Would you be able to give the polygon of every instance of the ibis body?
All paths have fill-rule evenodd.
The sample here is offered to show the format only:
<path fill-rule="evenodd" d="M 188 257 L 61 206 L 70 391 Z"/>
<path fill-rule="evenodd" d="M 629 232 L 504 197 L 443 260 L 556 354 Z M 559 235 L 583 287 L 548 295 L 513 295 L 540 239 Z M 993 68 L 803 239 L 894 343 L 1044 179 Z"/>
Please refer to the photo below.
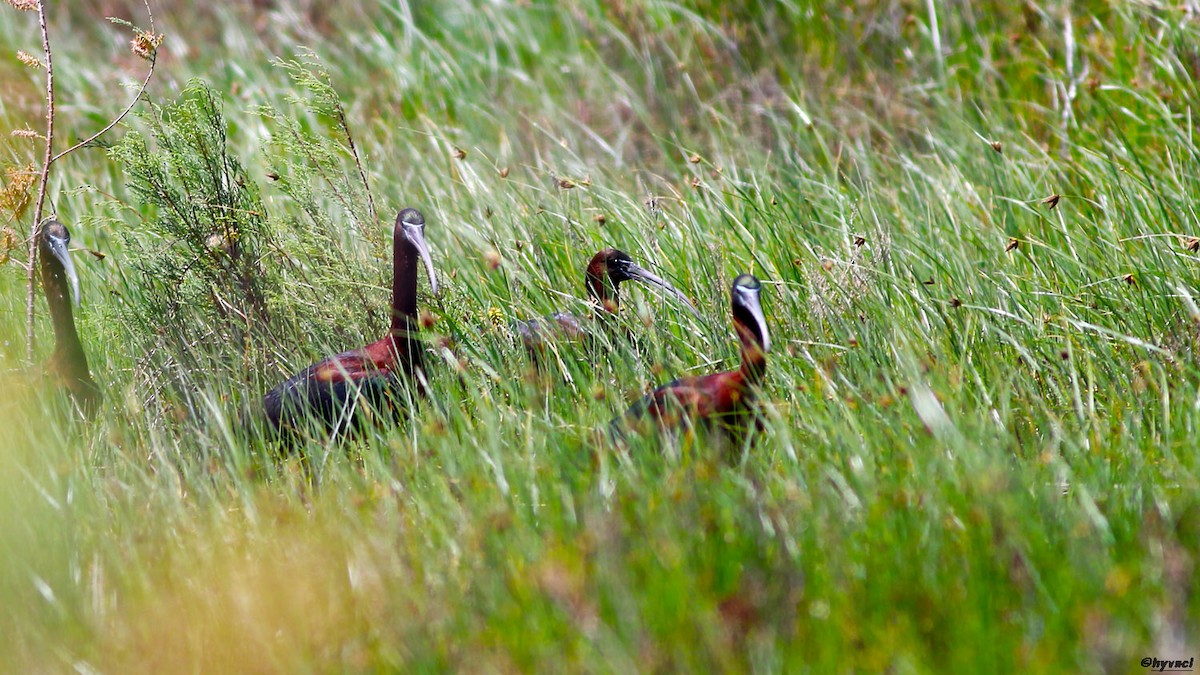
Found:
<path fill-rule="evenodd" d="M 733 448 L 743 447 L 749 436 L 760 429 L 760 420 L 757 416 L 757 394 L 765 377 L 770 340 L 759 298 L 761 283 L 753 275 L 743 274 L 733 282 L 731 293 L 733 322 L 741 344 L 741 363 L 738 369 L 701 376 L 680 379 L 658 387 L 634 404 L 610 425 L 610 435 L 617 440 L 624 439 L 629 428 L 645 424 L 664 431 L 683 426 L 701 426 L 717 434 Z"/>
<path fill-rule="evenodd" d="M 364 404 L 377 413 L 390 412 L 395 419 L 401 416 L 408 400 L 403 395 L 406 383 L 415 383 L 417 392 L 425 394 L 423 347 L 417 337 L 419 329 L 417 306 L 418 267 L 423 262 L 429 275 L 432 290 L 436 295 L 438 286 L 428 247 L 424 238 L 424 217 L 417 209 L 407 208 L 399 212 L 394 229 L 394 263 L 392 315 L 390 328 L 384 337 L 363 347 L 338 354 L 310 366 L 270 390 L 263 399 L 266 421 L 272 429 L 293 435 L 312 421 L 325 433 L 338 434 L 361 422 L 363 416 L 359 408 Z"/>

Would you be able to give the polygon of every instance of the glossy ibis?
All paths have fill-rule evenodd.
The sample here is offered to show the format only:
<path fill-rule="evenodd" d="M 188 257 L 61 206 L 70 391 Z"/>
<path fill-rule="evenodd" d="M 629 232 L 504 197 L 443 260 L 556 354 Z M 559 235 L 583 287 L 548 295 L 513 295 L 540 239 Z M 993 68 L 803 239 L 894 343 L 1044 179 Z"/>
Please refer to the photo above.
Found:
<path fill-rule="evenodd" d="M 363 347 L 338 354 L 312 365 L 273 388 L 264 396 L 263 405 L 267 421 L 275 431 L 295 433 L 305 426 L 305 420 L 311 419 L 323 426 L 325 433 L 334 434 L 349 430 L 355 420 L 362 421 L 355 411 L 361 400 L 378 412 L 390 411 L 397 418 L 403 413 L 402 381 L 415 381 L 419 392 L 425 395 L 423 347 L 417 336 L 419 329 L 417 306 L 418 267 L 422 261 L 428 273 L 433 294 L 438 292 L 437 281 L 424 233 L 425 219 L 417 209 L 406 208 L 398 214 L 394 230 L 394 268 L 392 318 L 386 337 Z"/>
<path fill-rule="evenodd" d="M 74 323 L 72 304 L 79 299 L 79 282 L 69 252 L 70 233 L 63 224 L 53 218 L 42 222 L 38 239 L 40 276 L 46 297 L 55 337 L 55 344 L 48 370 L 56 382 L 65 389 L 85 416 L 94 412 L 102 398 L 100 389 L 91 376 L 86 357 Z"/>
<path fill-rule="evenodd" d="M 615 315 L 619 308 L 618 286 L 624 281 L 638 281 L 661 288 L 665 292 L 681 301 L 694 314 L 698 315 L 694 307 L 684 294 L 656 275 L 636 264 L 628 254 L 615 248 L 606 248 L 594 254 L 585 271 L 585 285 L 592 304 L 594 318 L 601 321 Z M 560 312 L 543 318 L 520 321 L 513 327 L 524 346 L 532 355 L 541 352 L 547 341 L 559 340 L 576 341 L 582 340 L 591 335 L 583 319 L 573 314 Z"/>
<path fill-rule="evenodd" d="M 616 440 L 623 440 L 626 429 L 644 422 L 661 429 L 671 429 L 682 425 L 707 427 L 708 431 L 718 433 L 735 449 L 742 447 L 749 433 L 760 430 L 761 420 L 755 419 L 756 395 L 766 373 L 766 356 L 770 347 L 770 339 L 759 297 L 762 283 L 752 275 L 742 274 L 733 281 L 731 292 L 733 323 L 741 343 L 741 364 L 738 369 L 703 376 L 683 378 L 659 387 L 631 406 L 624 415 L 612 421 L 609 434 Z"/>

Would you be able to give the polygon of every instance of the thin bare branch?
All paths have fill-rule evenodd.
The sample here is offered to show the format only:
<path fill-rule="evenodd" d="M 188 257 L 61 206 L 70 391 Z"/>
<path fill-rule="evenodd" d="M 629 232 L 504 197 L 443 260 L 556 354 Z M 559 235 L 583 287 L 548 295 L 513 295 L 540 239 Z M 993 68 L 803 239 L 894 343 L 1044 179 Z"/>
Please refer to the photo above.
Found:
<path fill-rule="evenodd" d="M 26 360 L 31 364 L 33 360 L 35 338 L 34 334 L 36 275 L 38 246 L 48 183 L 48 175 L 53 159 L 53 139 L 55 116 L 55 102 L 52 57 L 46 13 L 46 0 L 42 0 L 37 6 L 46 74 L 46 96 L 47 100 L 46 119 L 45 149 L 43 163 L 40 171 L 38 193 L 34 212 L 32 234 L 28 243 L 28 265 L 26 277 Z"/>
<path fill-rule="evenodd" d="M 136 94 L 125 109 L 102 129 L 87 138 L 60 152 L 51 157 L 50 162 L 52 163 L 88 144 L 94 141 L 120 123 L 124 117 L 129 114 L 145 92 L 154 72 L 156 57 L 156 53 L 150 56 L 150 66 L 146 75 Z"/>

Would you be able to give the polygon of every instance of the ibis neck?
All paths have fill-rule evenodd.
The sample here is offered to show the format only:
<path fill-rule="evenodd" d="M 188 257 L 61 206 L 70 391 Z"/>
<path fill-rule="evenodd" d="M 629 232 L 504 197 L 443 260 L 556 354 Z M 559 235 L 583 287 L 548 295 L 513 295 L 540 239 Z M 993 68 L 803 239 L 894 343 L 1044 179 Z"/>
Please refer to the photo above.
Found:
<path fill-rule="evenodd" d="M 393 299 L 391 329 L 395 332 L 415 329 L 417 316 L 417 301 L 418 269 L 420 260 L 419 253 L 401 240 L 401 236 L 398 232 L 394 251 Z"/>
<path fill-rule="evenodd" d="M 423 370 L 423 362 L 422 349 L 417 336 L 419 329 L 417 302 L 418 269 L 421 261 L 420 255 L 414 246 L 405 243 L 400 232 L 396 232 L 396 243 L 394 249 L 394 269 L 392 319 L 389 334 L 395 354 L 403 365 L 403 369 L 412 372 Z"/>
<path fill-rule="evenodd" d="M 736 326 L 741 344 L 741 364 L 740 371 L 745 379 L 749 384 L 758 385 L 764 380 L 767 366 L 767 358 L 760 342 L 751 330 L 738 323 Z"/>
<path fill-rule="evenodd" d="M 742 362 L 740 370 L 747 381 L 752 384 L 758 385 L 764 380 L 766 371 L 766 355 L 759 349 L 747 349 L 743 346 L 742 353 Z"/>
<path fill-rule="evenodd" d="M 52 358 L 52 365 L 64 379 L 68 387 L 74 390 L 77 385 L 94 388 L 86 356 L 74 324 L 72 302 L 68 283 L 65 272 L 50 252 L 43 250 L 40 254 L 40 268 L 43 287 L 46 297 L 55 337 L 55 346 Z"/>
<path fill-rule="evenodd" d="M 620 306 L 616 289 L 611 287 L 600 278 L 589 273 L 587 280 L 587 287 L 589 295 L 593 302 L 595 309 L 596 315 L 615 314 Z"/>

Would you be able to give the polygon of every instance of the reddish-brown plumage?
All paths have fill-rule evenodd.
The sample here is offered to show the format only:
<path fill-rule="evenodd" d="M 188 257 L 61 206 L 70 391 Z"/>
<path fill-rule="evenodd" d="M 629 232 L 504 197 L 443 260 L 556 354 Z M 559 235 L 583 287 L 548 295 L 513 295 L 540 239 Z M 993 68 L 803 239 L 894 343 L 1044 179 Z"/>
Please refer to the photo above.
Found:
<path fill-rule="evenodd" d="M 659 387 L 631 406 L 625 414 L 613 421 L 609 430 L 616 439 L 624 438 L 626 428 L 646 424 L 661 429 L 671 429 L 686 425 L 704 426 L 724 437 L 735 448 L 743 447 L 747 435 L 761 426 L 756 418 L 757 394 L 766 374 L 766 354 L 769 350 L 769 335 L 759 301 L 760 282 L 751 275 L 742 275 L 735 280 L 731 293 L 734 325 L 741 343 L 741 364 L 738 369 L 703 376 L 683 378 Z"/>
<path fill-rule="evenodd" d="M 590 298 L 593 302 L 593 312 L 615 313 L 619 306 L 618 287 L 621 281 L 637 278 L 623 271 L 621 266 L 625 259 L 632 263 L 628 255 L 614 248 L 606 248 L 597 252 L 589 262 L 585 270 L 585 285 Z M 610 271 L 610 260 L 613 264 Z"/>
<path fill-rule="evenodd" d="M 358 349 L 335 356 L 317 364 L 311 376 L 318 382 L 335 382 L 343 379 L 358 380 L 371 377 L 390 376 L 398 366 L 403 370 L 413 359 L 413 355 L 405 354 L 406 358 L 400 354 L 406 350 L 390 334 L 389 336 Z"/>
<path fill-rule="evenodd" d="M 424 394 L 423 372 L 424 368 L 423 349 L 417 337 L 419 326 L 417 315 L 417 271 L 422 260 L 426 266 L 434 293 L 437 289 L 436 277 L 423 233 L 424 217 L 414 209 L 405 209 L 398 215 L 394 231 L 394 268 L 392 318 L 390 329 L 385 337 L 360 348 L 338 354 L 308 367 L 272 389 L 264 396 L 263 404 L 266 420 L 273 429 L 294 433 L 305 426 L 306 420 L 314 421 L 325 433 L 337 433 L 348 428 L 351 421 L 361 419 L 355 412 L 363 403 L 374 411 L 398 417 L 406 407 L 407 400 L 403 393 L 404 382 L 414 381 L 418 392 Z"/>

